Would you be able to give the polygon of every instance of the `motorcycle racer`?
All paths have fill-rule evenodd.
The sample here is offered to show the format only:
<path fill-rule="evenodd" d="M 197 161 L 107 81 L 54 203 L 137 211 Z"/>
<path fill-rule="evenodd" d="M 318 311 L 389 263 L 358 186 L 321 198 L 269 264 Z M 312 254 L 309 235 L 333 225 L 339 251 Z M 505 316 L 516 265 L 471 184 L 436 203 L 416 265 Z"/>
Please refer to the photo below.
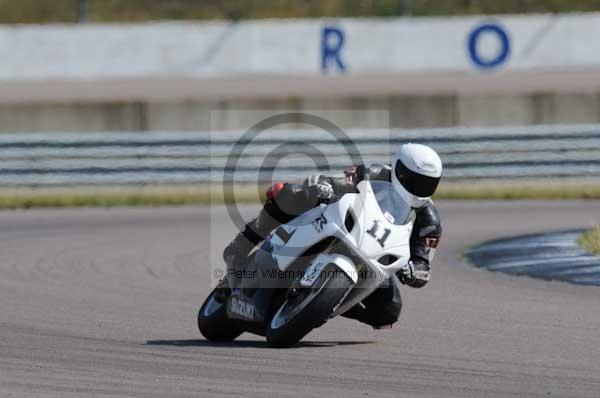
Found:
<path fill-rule="evenodd" d="M 366 178 L 391 182 L 398 193 L 414 209 L 415 217 L 410 243 L 411 255 L 408 265 L 393 278 L 384 281 L 378 289 L 360 303 L 342 315 L 365 323 L 377 329 L 390 326 L 398 320 L 402 305 L 398 285 L 398 281 L 414 288 L 421 288 L 430 280 L 431 266 L 442 232 L 441 222 L 431 197 L 436 190 L 442 175 L 442 161 L 434 150 L 424 145 L 416 144 L 404 144 L 399 147 L 391 165 L 374 164 L 370 166 L 358 165 L 347 168 L 342 177 L 332 177 L 321 175 L 307 177 L 303 184 L 275 183 L 267 191 L 265 204 L 257 217 L 249 222 L 224 251 L 223 257 L 230 270 L 239 270 L 244 266 L 248 255 L 274 229 L 310 209 L 322 203 L 331 203 L 346 193 L 355 192 L 357 184 Z"/>

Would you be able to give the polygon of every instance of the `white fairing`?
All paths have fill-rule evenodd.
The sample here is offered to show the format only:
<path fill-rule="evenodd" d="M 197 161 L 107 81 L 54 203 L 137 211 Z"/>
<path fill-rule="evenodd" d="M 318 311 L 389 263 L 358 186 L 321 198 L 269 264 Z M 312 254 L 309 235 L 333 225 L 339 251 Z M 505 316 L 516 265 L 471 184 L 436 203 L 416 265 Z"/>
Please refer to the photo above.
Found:
<path fill-rule="evenodd" d="M 364 261 L 369 263 L 378 270 L 381 277 L 389 277 L 407 264 L 410 257 L 409 241 L 413 225 L 410 206 L 401 200 L 390 183 L 379 181 L 363 181 L 357 185 L 359 193 L 344 195 L 340 200 L 329 205 L 322 205 L 307 212 L 287 224 L 283 225 L 271 235 L 272 253 L 281 271 L 285 271 L 296 258 L 304 253 L 306 249 L 328 237 L 335 237 L 345 242 Z M 335 253 L 326 253 L 318 256 L 306 270 L 304 285 L 312 280 L 307 274 L 317 271 L 323 262 L 336 264 L 356 283 L 355 266 L 349 258 Z M 355 226 L 348 232 L 344 222 L 348 212 L 351 212 Z M 397 260 L 385 266 L 378 261 L 385 255 L 394 256 Z"/>
<path fill-rule="evenodd" d="M 396 190 L 412 208 L 421 208 L 429 202 L 430 197 L 422 197 L 416 196 L 407 191 L 395 176 L 395 171 L 397 162 L 401 162 L 410 170 L 418 174 L 434 178 L 440 178 L 442 174 L 442 162 L 438 154 L 432 148 L 419 144 L 405 144 L 400 147 L 395 155 L 391 170 L 391 180 Z"/>
<path fill-rule="evenodd" d="M 329 254 L 321 253 L 315 258 L 310 266 L 306 270 L 303 277 L 300 281 L 301 286 L 312 286 L 321 273 L 328 264 L 334 264 L 339 268 L 343 270 L 345 274 L 349 276 L 351 280 L 355 283 L 358 281 L 358 274 L 356 269 L 351 260 L 344 256 L 339 254 Z"/>

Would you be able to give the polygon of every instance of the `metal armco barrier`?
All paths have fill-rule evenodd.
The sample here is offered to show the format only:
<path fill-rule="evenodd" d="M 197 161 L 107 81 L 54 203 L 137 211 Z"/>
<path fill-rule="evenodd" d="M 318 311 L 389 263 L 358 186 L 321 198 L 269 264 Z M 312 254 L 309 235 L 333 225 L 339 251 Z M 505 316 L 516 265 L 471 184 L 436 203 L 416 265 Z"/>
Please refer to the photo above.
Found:
<path fill-rule="evenodd" d="M 352 162 L 347 152 L 349 142 L 355 143 L 361 158 L 366 164 L 387 162 L 398 144 L 408 142 L 428 144 L 439 152 L 445 164 L 445 176 L 449 180 L 593 177 L 600 176 L 600 125 L 548 126 L 474 129 L 464 128 L 413 130 L 392 130 L 346 131 L 348 139 L 337 140 L 327 132 L 316 130 L 268 130 L 249 142 L 242 132 L 184 133 L 107 133 L 85 134 L 68 133 L 54 134 L 0 134 L 0 186 L 44 186 L 90 184 L 176 184 L 219 183 L 226 174 L 237 183 L 255 183 L 275 179 L 296 181 L 314 173 L 337 174 Z"/>

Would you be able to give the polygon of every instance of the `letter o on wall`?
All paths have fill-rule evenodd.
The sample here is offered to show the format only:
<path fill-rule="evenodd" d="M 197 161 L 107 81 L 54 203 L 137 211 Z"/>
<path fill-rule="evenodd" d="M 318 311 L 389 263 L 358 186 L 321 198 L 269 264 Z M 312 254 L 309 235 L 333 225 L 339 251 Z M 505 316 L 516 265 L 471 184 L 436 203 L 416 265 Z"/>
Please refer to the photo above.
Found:
<path fill-rule="evenodd" d="M 487 23 L 477 27 L 469 34 L 468 41 L 468 49 L 470 57 L 473 63 L 480 68 L 489 69 L 497 67 L 506 62 L 510 54 L 510 40 L 507 33 L 500 25 L 492 23 Z M 496 36 L 499 41 L 500 47 L 497 55 L 486 59 L 480 56 L 478 52 L 477 45 L 482 35 L 483 34 L 492 34 Z"/>

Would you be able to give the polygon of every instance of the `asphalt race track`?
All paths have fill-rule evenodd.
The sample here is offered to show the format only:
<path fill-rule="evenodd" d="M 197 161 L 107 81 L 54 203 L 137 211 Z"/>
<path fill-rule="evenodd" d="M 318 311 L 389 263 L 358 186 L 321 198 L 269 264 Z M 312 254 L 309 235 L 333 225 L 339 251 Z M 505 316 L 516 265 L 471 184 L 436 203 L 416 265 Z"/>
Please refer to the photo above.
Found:
<path fill-rule="evenodd" d="M 213 345 L 202 339 L 196 328 L 196 310 L 209 291 L 210 257 L 216 257 L 235 231 L 224 208 L 49 210 L 0 213 L 0 397 L 140 396 L 145 397 L 204 397 L 221 396 L 284 397 L 594 397 L 600 397 L 600 288 L 505 275 L 472 268 L 463 264 L 461 252 L 472 244 L 489 239 L 516 234 L 588 227 L 600 220 L 600 202 L 469 203 L 447 202 L 440 204 L 445 233 L 430 285 L 421 290 L 403 290 L 404 308 L 400 323 L 390 330 L 376 331 L 347 319 L 335 319 L 308 336 L 298 348 L 281 350 L 267 348 L 262 337 L 245 334 L 233 344 Z"/>

